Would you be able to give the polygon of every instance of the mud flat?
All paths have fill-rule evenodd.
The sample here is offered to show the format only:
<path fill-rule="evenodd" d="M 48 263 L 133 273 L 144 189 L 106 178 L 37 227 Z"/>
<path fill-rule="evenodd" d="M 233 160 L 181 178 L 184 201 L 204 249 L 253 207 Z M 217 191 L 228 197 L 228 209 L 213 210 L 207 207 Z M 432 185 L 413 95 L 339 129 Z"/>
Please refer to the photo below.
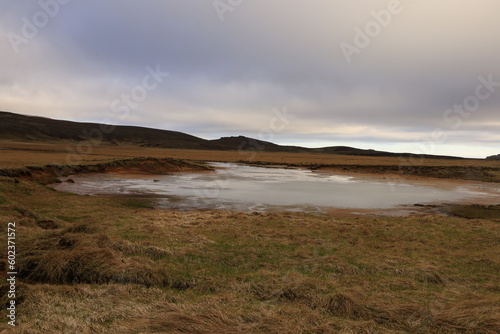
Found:
<path fill-rule="evenodd" d="M 496 184 L 479 182 L 435 179 L 431 178 L 422 179 L 390 178 L 373 177 L 373 174 L 362 175 L 356 173 L 342 174 L 330 171 L 311 171 L 306 169 L 273 167 L 267 168 L 239 164 L 219 163 L 207 163 L 215 170 L 209 174 L 189 173 L 161 176 L 148 175 L 104 174 L 80 175 L 71 176 L 72 183 L 64 182 L 53 186 L 56 190 L 72 192 L 83 195 L 110 195 L 149 196 L 153 199 L 150 204 L 156 208 L 186 210 L 201 210 L 216 209 L 246 212 L 273 212 L 282 211 L 318 213 L 331 212 L 332 209 L 371 210 L 389 210 L 391 215 L 400 212 L 414 212 L 425 206 L 414 207 L 414 204 L 440 204 L 444 203 L 495 204 L 500 197 L 500 187 Z"/>

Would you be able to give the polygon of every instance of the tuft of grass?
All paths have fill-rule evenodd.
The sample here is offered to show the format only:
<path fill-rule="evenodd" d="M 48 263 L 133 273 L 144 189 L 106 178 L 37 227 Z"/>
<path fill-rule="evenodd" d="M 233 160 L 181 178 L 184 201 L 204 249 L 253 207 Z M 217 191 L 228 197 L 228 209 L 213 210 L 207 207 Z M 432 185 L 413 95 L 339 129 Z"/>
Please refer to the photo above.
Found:
<path fill-rule="evenodd" d="M 18 237 L 19 331 L 33 334 L 57 332 L 80 333 L 237 333 L 495 333 L 499 331 L 500 262 L 496 256 L 500 251 L 498 222 L 492 219 L 467 219 L 432 215 L 400 217 L 345 216 L 341 217 L 316 216 L 300 213 L 262 213 L 252 214 L 220 211 L 182 212 L 149 209 L 124 205 L 131 198 L 78 196 L 54 192 L 38 184 L 23 181 L 19 184 L 0 181 L 0 193 L 12 204 L 2 205 L 0 220 L 19 222 Z M 0 332 L 7 329 L 5 307 L 1 312 Z M 5 244 L 5 234 L 0 234 L 0 243 Z"/>
<path fill-rule="evenodd" d="M 500 205 L 491 205 L 487 206 L 483 205 L 467 205 L 456 204 L 447 206 L 443 210 L 447 213 L 454 216 L 461 217 L 469 219 L 489 219 L 500 220 Z"/>
<path fill-rule="evenodd" d="M 63 220 L 67 222 L 74 222 L 78 221 L 83 220 L 86 218 L 88 218 L 88 216 L 72 216 L 71 216 L 60 215 L 55 217 L 62 220 Z"/>
<path fill-rule="evenodd" d="M 4 196 L 0 195 L 0 205 L 6 204 L 10 203 L 9 202 Z"/>
<path fill-rule="evenodd" d="M 128 208 L 136 209 L 140 209 L 144 208 L 148 209 L 152 209 L 153 207 L 151 204 L 144 201 L 136 200 L 125 200 L 122 205 Z"/>

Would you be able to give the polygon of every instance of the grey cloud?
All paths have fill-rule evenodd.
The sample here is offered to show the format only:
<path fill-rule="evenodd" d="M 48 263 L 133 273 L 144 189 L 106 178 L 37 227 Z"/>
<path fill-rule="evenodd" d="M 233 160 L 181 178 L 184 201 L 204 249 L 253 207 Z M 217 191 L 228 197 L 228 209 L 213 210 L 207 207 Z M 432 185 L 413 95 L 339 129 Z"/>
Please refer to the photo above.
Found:
<path fill-rule="evenodd" d="M 105 119 L 118 123 L 162 127 L 214 138 L 219 135 L 255 134 L 267 125 L 272 108 L 286 106 L 297 118 L 276 137 L 292 142 L 327 141 L 333 145 L 346 140 L 365 144 L 385 142 L 387 146 L 425 136 L 435 128 L 448 128 L 442 114 L 474 92 L 478 76 L 492 74 L 499 82 L 500 35 L 496 33 L 500 27 L 496 15 L 500 10 L 500 3 L 484 0 L 457 5 L 455 1 L 401 1 L 404 10 L 348 64 L 339 46 L 343 42 L 352 43 L 356 26 L 362 28 L 373 18 L 371 12 L 387 9 L 387 1 L 338 1 L 260 0 L 244 1 L 220 21 L 211 1 L 90 1 L 71 1 L 26 45 L 21 45 L 19 54 L 14 53 L 7 38 L 0 40 L 0 101 L 7 110 L 83 121 Z M 447 145 L 461 144 L 469 138 L 471 143 L 491 142 L 496 128 L 490 124 L 500 124 L 500 89 L 460 126 L 461 136 L 451 136 Z M 147 66 L 157 66 L 170 73 L 169 77 L 123 120 L 110 107 L 111 102 L 141 82 Z M 0 16 L 0 35 L 20 31 L 23 16 L 30 17 L 41 8 L 34 2 L 4 2 Z M 374 129 L 376 135 L 348 132 L 356 128 Z M 469 152 L 477 152 L 481 148 L 473 147 Z"/>

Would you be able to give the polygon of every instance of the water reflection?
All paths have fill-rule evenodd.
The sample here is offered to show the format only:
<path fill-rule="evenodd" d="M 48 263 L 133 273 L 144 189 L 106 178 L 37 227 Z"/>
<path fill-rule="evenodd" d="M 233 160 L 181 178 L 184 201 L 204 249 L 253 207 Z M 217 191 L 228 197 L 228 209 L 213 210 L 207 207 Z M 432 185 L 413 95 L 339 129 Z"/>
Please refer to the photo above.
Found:
<path fill-rule="evenodd" d="M 157 196 L 156 207 L 182 210 L 201 209 L 221 209 L 241 211 L 268 211 L 277 210 L 317 212 L 327 208 L 386 209 L 404 205 L 463 200 L 467 198 L 493 196 L 476 187 L 464 185 L 445 188 L 436 183 L 432 185 L 415 182 L 384 182 L 380 180 L 362 180 L 350 176 L 336 175 L 299 169 L 267 168 L 225 163 L 212 163 L 218 169 L 212 173 L 195 174 L 191 173 L 149 177 L 126 177 L 106 174 L 102 175 L 86 175 L 74 176 L 75 183 L 64 183 L 53 186 L 58 190 L 90 195 L 105 194 L 148 194 Z"/>

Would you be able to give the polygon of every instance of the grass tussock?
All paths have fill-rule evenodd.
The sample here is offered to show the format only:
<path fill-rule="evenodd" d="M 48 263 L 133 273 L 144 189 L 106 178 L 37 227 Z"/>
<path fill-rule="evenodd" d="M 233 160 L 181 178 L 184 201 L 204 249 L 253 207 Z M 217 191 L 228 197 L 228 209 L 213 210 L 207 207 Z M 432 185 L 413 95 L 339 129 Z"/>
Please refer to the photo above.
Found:
<path fill-rule="evenodd" d="M 159 259 L 171 253 L 154 246 L 143 246 L 122 240 L 114 241 L 107 236 L 102 234 L 70 233 L 66 232 L 51 237 L 38 244 L 38 251 L 30 250 L 18 263 L 19 276 L 29 282 L 33 283 L 68 284 L 85 283 L 90 284 L 121 283 L 125 284 L 132 283 L 148 286 L 166 286 L 170 284 L 167 273 L 165 269 L 156 267 L 151 259 Z"/>
<path fill-rule="evenodd" d="M 500 296 L 466 296 L 462 299 L 450 302 L 441 310 L 436 313 L 432 326 L 436 333 L 445 333 L 451 329 L 460 333 L 480 333 L 491 334 L 498 333 L 500 326 Z"/>
<path fill-rule="evenodd" d="M 37 221 L 36 223 L 39 227 L 43 229 L 50 230 L 57 229 L 61 227 L 62 226 L 53 220 L 39 220 L 41 221 Z"/>
<path fill-rule="evenodd" d="M 79 196 L 52 191 L 38 184 L 23 180 L 19 182 L 0 182 L 0 215 L 1 221 L 17 221 L 19 308 L 19 333 L 342 333 L 496 333 L 500 331 L 500 282 L 498 277 L 500 244 L 498 222 L 491 219 L 469 219 L 439 216 L 381 217 L 357 216 L 339 218 L 295 213 L 250 214 L 218 211 L 190 212 L 161 211 L 127 206 L 127 198 Z M 9 328 L 3 321 L 0 325 L 0 331 Z M 0 291 L 4 297 L 6 286 L 2 284 Z"/>
<path fill-rule="evenodd" d="M 442 274 L 436 266 L 428 264 L 424 264 L 416 267 L 415 270 L 414 276 L 417 281 L 428 284 L 444 285 L 449 281 L 445 274 Z"/>
<path fill-rule="evenodd" d="M 340 293 L 336 293 L 325 300 L 323 307 L 328 313 L 338 317 L 344 318 L 357 319 L 362 319 L 367 317 L 369 313 L 369 309 L 364 305 L 355 299 L 348 295 Z"/>
<path fill-rule="evenodd" d="M 126 255 L 144 256 L 149 258 L 153 260 L 158 260 L 173 255 L 172 251 L 158 247 L 154 246 L 147 246 L 135 243 L 125 240 L 114 241 L 108 240 L 103 240 L 100 242 L 108 242 L 109 247 Z"/>
<path fill-rule="evenodd" d="M 479 205 L 465 205 L 456 204 L 443 207 L 444 212 L 454 216 L 470 219 L 489 219 L 493 220 L 500 221 L 500 205 L 491 205 L 487 206 Z"/>

